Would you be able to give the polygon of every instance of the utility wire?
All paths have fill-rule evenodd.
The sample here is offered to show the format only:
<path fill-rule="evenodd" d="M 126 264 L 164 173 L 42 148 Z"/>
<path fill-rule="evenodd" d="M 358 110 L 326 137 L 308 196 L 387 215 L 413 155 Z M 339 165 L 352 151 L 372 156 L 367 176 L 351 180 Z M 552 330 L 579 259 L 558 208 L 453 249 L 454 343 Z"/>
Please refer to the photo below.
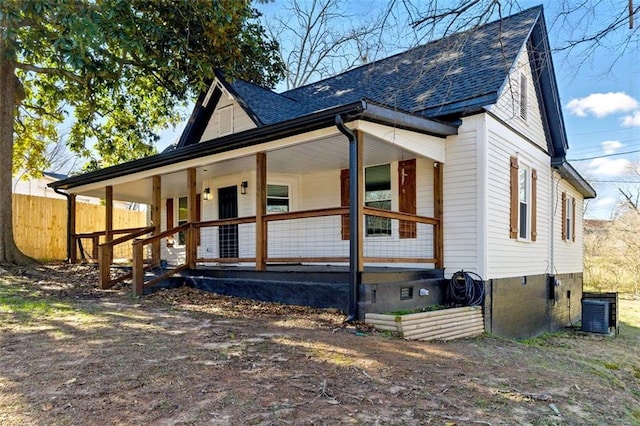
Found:
<path fill-rule="evenodd" d="M 579 161 L 584 161 L 614 156 L 631 154 L 640 152 L 640 149 L 636 150 L 609 154 L 606 154 L 595 156 L 576 159 L 569 159 L 568 161 L 578 162 Z"/>

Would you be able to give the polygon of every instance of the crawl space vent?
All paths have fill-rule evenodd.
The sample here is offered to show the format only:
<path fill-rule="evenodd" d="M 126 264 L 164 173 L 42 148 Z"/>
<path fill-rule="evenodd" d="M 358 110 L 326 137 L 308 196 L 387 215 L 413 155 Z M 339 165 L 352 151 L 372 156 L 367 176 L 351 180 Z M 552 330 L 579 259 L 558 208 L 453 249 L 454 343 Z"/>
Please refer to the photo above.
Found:
<path fill-rule="evenodd" d="M 610 303 L 609 302 L 597 300 L 583 300 L 582 305 L 582 331 L 596 333 L 609 334 Z"/>

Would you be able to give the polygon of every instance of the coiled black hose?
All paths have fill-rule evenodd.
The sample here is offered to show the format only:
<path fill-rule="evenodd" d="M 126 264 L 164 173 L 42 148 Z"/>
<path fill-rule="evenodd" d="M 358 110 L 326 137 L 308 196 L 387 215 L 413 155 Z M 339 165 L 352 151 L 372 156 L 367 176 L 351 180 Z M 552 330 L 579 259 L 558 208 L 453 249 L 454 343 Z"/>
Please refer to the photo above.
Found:
<path fill-rule="evenodd" d="M 466 272 L 461 270 L 453 274 L 449 283 L 448 292 L 449 300 L 455 304 L 461 304 L 465 306 L 471 306 L 482 305 L 484 300 L 484 281 L 479 275 L 472 272 Z"/>

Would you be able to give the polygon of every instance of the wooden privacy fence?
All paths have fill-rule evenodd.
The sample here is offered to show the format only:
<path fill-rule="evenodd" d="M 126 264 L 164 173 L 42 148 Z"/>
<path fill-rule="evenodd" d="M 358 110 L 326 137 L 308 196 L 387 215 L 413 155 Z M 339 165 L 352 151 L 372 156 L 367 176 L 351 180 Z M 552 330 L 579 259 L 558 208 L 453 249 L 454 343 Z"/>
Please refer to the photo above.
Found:
<path fill-rule="evenodd" d="M 63 199 L 48 198 L 18 194 L 13 194 L 13 227 L 14 237 L 18 248 L 31 257 L 42 260 L 64 260 L 67 256 L 67 201 Z M 105 229 L 105 206 L 77 202 L 76 207 L 76 233 L 92 232 L 98 229 Z M 113 213 L 113 229 L 143 227 L 147 225 L 147 216 L 145 212 L 114 208 Z"/>

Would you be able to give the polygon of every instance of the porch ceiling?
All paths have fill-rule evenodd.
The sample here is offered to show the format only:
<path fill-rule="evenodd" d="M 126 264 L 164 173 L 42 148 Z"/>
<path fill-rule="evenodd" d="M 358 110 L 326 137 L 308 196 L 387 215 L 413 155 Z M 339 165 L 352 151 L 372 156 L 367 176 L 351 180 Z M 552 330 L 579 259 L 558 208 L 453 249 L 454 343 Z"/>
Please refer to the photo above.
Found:
<path fill-rule="evenodd" d="M 273 146 L 267 150 L 267 173 L 272 172 L 292 174 L 308 174 L 322 171 L 349 168 L 349 145 L 346 137 L 334 129 L 318 137 L 280 146 Z M 255 170 L 256 166 L 255 152 L 261 151 L 257 149 L 250 153 L 239 153 L 238 157 L 215 155 L 199 159 L 198 164 L 175 164 L 175 171 L 163 170 L 161 174 L 161 198 L 186 196 L 187 167 L 196 167 L 196 187 L 199 192 L 205 180 L 213 180 L 222 176 Z M 391 140 L 379 129 L 386 126 L 376 125 L 374 132 L 372 127 L 360 126 L 365 134 L 364 147 L 364 163 L 368 166 L 417 157 L 414 146 L 410 144 L 406 147 L 395 139 Z M 152 172 L 149 176 L 141 177 L 130 176 L 130 180 L 119 178 L 119 182 L 103 182 L 100 187 L 86 188 L 77 188 L 77 194 L 104 198 L 105 194 L 104 185 L 112 184 L 114 200 L 151 204 L 152 199 Z M 422 135 L 416 133 L 414 137 L 426 138 L 424 145 L 444 143 L 443 139 Z M 439 152 L 439 147 L 433 152 Z"/>

